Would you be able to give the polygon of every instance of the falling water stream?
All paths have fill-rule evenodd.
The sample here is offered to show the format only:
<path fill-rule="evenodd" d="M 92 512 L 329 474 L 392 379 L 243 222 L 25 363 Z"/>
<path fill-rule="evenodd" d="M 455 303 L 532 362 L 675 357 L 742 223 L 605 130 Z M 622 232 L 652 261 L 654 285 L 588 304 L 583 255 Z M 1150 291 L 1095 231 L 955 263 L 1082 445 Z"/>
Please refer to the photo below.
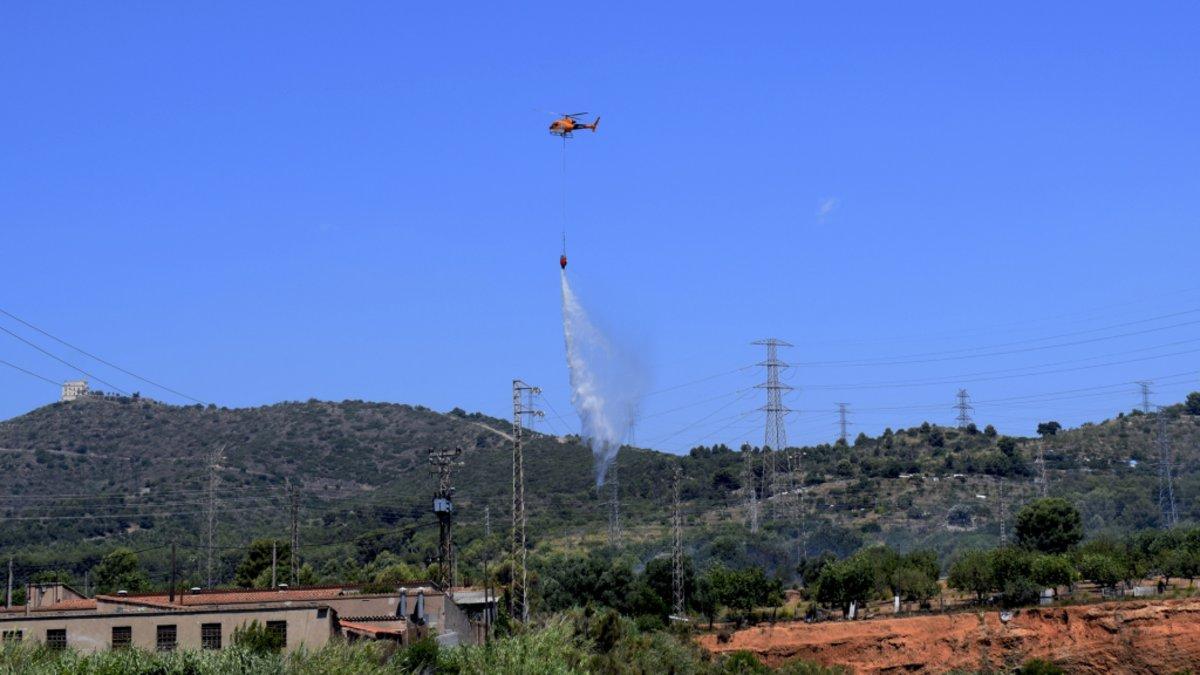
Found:
<path fill-rule="evenodd" d="M 570 285 L 564 268 L 561 275 L 563 325 L 573 405 L 581 419 L 581 433 L 594 455 L 596 486 L 603 485 L 609 468 L 632 425 L 637 402 L 642 392 L 643 376 L 635 361 L 625 352 L 616 348 L 608 337 L 595 326 L 579 302 Z"/>

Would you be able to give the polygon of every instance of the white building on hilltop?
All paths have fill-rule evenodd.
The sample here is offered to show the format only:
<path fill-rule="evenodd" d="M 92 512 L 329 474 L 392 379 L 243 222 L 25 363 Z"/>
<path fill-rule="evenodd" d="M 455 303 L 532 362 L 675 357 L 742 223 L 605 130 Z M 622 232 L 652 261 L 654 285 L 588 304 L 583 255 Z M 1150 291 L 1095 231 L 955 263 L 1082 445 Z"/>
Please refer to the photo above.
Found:
<path fill-rule="evenodd" d="M 73 401 L 88 394 L 89 389 L 87 380 L 74 380 L 64 382 L 61 390 L 60 401 L 64 402 Z"/>

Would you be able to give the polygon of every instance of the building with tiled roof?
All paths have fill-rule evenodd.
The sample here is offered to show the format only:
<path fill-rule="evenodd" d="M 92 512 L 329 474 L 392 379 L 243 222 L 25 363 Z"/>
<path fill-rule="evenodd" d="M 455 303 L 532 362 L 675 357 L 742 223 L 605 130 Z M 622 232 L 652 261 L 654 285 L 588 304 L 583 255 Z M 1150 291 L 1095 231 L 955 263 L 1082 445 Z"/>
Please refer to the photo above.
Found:
<path fill-rule="evenodd" d="M 232 644 L 234 631 L 255 621 L 280 635 L 287 651 L 302 646 L 314 650 L 335 639 L 380 639 L 407 643 L 430 633 L 446 644 L 481 642 L 494 617 L 495 599 L 490 596 L 482 611 L 476 597 L 466 609 L 432 585 L 420 583 L 388 593 L 369 593 L 354 585 L 264 589 L 195 589 L 178 593 L 102 594 L 90 599 L 68 585 L 56 584 L 31 584 L 27 589 L 28 604 L 0 610 L 0 637 L 5 641 L 35 640 L 53 647 L 69 647 L 84 651 L 128 647 L 168 651 L 178 649 L 218 649 Z"/>

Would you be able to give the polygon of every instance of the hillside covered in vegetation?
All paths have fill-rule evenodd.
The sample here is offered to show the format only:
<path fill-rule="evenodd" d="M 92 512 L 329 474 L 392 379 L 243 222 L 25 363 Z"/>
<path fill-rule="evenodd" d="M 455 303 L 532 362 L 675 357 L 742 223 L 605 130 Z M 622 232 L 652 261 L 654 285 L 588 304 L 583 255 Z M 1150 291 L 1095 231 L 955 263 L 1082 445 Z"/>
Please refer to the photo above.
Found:
<path fill-rule="evenodd" d="M 425 456 L 430 448 L 463 447 L 463 464 L 455 474 L 459 517 L 456 537 L 464 579 L 488 557 L 501 556 L 507 529 L 511 483 L 510 425 L 504 421 L 458 410 L 440 413 L 418 406 L 353 401 L 286 403 L 246 409 L 167 405 L 137 398 L 105 398 L 53 404 L 0 424 L 0 471 L 5 476 L 0 533 L 21 574 L 54 567 L 80 576 L 117 544 L 148 551 L 141 556 L 155 578 L 166 578 L 164 545 L 173 541 L 183 548 L 184 573 L 200 579 L 210 479 L 215 478 L 219 578 L 229 581 L 248 542 L 259 537 L 287 538 L 293 489 L 301 530 L 301 557 L 321 576 L 345 578 L 386 551 L 411 565 L 424 565 L 436 555 L 429 500 L 434 485 Z M 1060 429 L 1048 419 L 1040 437 L 1014 438 L 998 435 L 991 427 L 956 429 L 927 424 L 836 444 L 790 449 L 800 465 L 793 489 L 778 485 L 770 494 L 762 486 L 764 460 L 785 466 L 784 454 L 755 448 L 699 447 L 682 457 L 627 447 L 618 456 L 622 527 L 620 552 L 644 563 L 667 550 L 672 470 L 681 465 L 687 547 L 698 566 L 715 559 L 733 567 L 759 565 L 786 581 L 794 578 L 799 560 L 827 551 L 843 557 L 868 544 L 885 543 L 901 550 L 930 547 L 946 559 L 957 549 L 993 544 L 1017 507 L 1040 494 L 1038 455 L 1043 456 L 1050 490 L 1078 506 L 1088 535 L 1134 531 L 1158 526 L 1157 416 L 1134 413 L 1074 429 Z M 591 454 L 579 438 L 533 434 L 525 455 L 531 538 L 535 556 L 607 547 L 608 490 L 594 487 Z M 1164 410 L 1181 520 L 1198 520 L 1200 481 L 1194 449 L 1200 439 L 1200 394 Z M 753 534 L 746 525 L 749 482 L 757 486 L 762 527 Z M 214 451 L 225 451 L 209 472 Z"/>

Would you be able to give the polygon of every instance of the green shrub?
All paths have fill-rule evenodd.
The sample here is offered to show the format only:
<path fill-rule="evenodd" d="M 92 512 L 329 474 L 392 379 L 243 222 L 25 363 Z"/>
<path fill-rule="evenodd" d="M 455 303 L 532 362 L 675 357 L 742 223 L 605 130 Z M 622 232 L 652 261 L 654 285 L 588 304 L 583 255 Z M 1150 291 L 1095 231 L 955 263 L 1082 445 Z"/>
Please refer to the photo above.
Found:
<path fill-rule="evenodd" d="M 1065 675 L 1066 671 L 1060 667 L 1048 661 L 1037 659 L 1032 659 L 1023 664 L 1016 672 L 1020 675 Z"/>
<path fill-rule="evenodd" d="M 255 619 L 248 624 L 235 629 L 233 635 L 233 644 L 253 653 L 279 653 L 285 645 L 282 635 L 269 629 Z"/>
<path fill-rule="evenodd" d="M 771 669 L 760 662 L 754 654 L 748 651 L 734 651 L 723 658 L 720 663 L 719 673 L 730 675 L 766 675 L 771 673 Z"/>

